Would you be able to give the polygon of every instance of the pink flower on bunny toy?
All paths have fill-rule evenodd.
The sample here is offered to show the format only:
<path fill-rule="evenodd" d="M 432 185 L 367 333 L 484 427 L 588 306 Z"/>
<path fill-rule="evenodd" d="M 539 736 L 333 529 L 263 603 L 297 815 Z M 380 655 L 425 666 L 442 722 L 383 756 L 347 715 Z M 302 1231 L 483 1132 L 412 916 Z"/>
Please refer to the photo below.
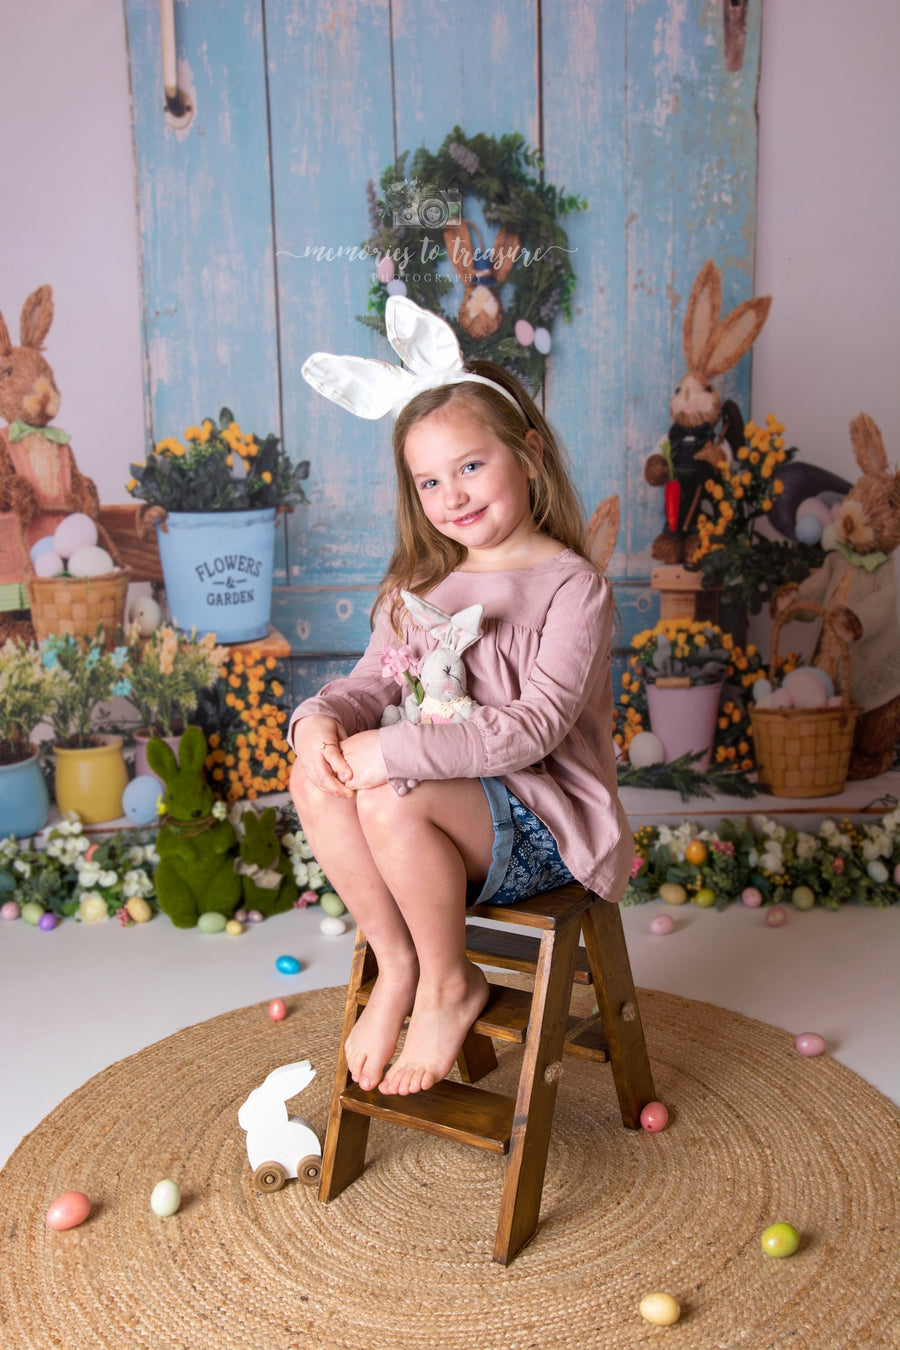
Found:
<path fill-rule="evenodd" d="M 474 605 L 451 615 L 408 591 L 402 591 L 401 595 L 411 618 L 435 637 L 439 645 L 424 657 L 419 666 L 418 678 L 414 680 L 403 669 L 399 683 L 406 677 L 413 690 L 401 706 L 392 705 L 385 709 L 382 719 L 383 726 L 405 720 L 417 723 L 457 722 L 469 719 L 479 706 L 466 692 L 466 676 L 461 654 L 481 636 L 482 605 Z M 386 674 L 389 661 L 399 664 L 407 659 L 408 647 L 382 657 L 383 673 L 387 679 L 394 673 L 393 663 Z"/>
<path fill-rule="evenodd" d="M 397 648 L 386 648 L 381 657 L 382 667 L 382 679 L 393 679 L 400 685 L 408 684 L 417 702 L 421 703 L 424 693 L 421 682 L 418 678 L 419 663 L 413 656 L 412 651 L 408 644 L 404 644 Z"/>

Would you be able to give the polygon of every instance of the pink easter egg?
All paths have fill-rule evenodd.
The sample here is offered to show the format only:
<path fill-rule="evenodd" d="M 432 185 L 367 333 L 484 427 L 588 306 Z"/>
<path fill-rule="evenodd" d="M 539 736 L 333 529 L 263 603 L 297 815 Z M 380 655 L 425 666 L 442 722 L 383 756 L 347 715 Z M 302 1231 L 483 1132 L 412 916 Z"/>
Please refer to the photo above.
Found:
<path fill-rule="evenodd" d="M 68 516 L 60 522 L 54 534 L 54 549 L 63 558 L 69 558 L 78 548 L 96 546 L 98 538 L 97 524 L 86 514 L 77 512 Z"/>
<path fill-rule="evenodd" d="M 14 921 L 20 917 L 20 910 L 18 902 L 14 900 L 5 901 L 0 908 L 0 918 L 4 921 Z"/>
<path fill-rule="evenodd" d="M 376 268 L 376 274 L 379 281 L 386 284 L 394 279 L 396 270 L 393 258 L 388 255 L 381 258 Z"/>
<path fill-rule="evenodd" d="M 830 708 L 839 707 L 843 704 L 843 696 L 839 694 L 835 694 L 828 698 L 827 701 L 826 706 Z"/>
<path fill-rule="evenodd" d="M 747 907 L 754 908 L 761 906 L 763 897 L 761 893 L 756 887 L 749 886 L 744 888 L 741 894 L 742 903 Z"/>
<path fill-rule="evenodd" d="M 667 1108 L 661 1102 L 649 1102 L 642 1110 L 640 1114 L 640 1125 L 648 1132 L 654 1133 L 662 1131 L 668 1123 L 668 1115 Z"/>
<path fill-rule="evenodd" d="M 84 1193 L 77 1191 L 70 1191 L 59 1196 L 50 1206 L 46 1215 L 47 1226 L 59 1232 L 78 1226 L 86 1220 L 91 1210 L 91 1201 Z"/>
<path fill-rule="evenodd" d="M 812 515 L 818 519 L 823 526 L 828 523 L 831 518 L 831 510 L 821 498 L 811 497 L 802 501 L 797 508 L 795 515 L 797 519 L 804 515 Z"/>
<path fill-rule="evenodd" d="M 828 694 L 821 680 L 808 669 L 797 668 L 785 678 L 784 689 L 790 694 L 794 707 L 807 709 L 826 706 Z"/>
<path fill-rule="evenodd" d="M 675 927 L 674 920 L 671 915 L 663 913 L 653 918 L 650 923 L 650 932 L 656 935 L 666 935 L 672 933 Z"/>
<path fill-rule="evenodd" d="M 516 341 L 523 346 L 529 346 L 533 343 L 535 335 L 535 331 L 531 323 L 523 319 L 521 319 L 516 322 L 514 330 Z"/>
<path fill-rule="evenodd" d="M 55 550 L 45 550 L 34 559 L 33 564 L 35 575 L 41 578 L 48 578 L 64 571 L 64 560 Z"/>
<path fill-rule="evenodd" d="M 814 1057 L 822 1054 L 826 1049 L 826 1041 L 819 1033 L 807 1032 L 797 1036 L 795 1040 L 795 1047 L 798 1053 L 806 1057 Z"/>
<path fill-rule="evenodd" d="M 765 917 L 766 924 L 771 927 L 779 927 L 784 925 L 787 920 L 787 915 L 784 909 L 779 906 L 775 906 L 767 910 Z"/>
<path fill-rule="evenodd" d="M 773 691 L 769 705 L 772 708 L 789 708 L 793 706 L 793 700 L 789 691 L 783 688 Z"/>
<path fill-rule="evenodd" d="M 271 1020 L 276 1021 L 281 1021 L 287 1016 L 287 1009 L 285 1000 L 277 997 L 268 1004 L 268 1014 Z"/>

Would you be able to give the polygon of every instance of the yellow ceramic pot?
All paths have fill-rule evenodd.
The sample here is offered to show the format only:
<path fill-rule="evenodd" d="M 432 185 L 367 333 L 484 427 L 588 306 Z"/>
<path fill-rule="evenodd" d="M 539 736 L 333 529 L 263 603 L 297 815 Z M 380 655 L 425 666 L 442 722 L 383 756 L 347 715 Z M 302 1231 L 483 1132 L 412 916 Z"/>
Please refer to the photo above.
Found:
<path fill-rule="evenodd" d="M 73 749 L 53 747 L 56 759 L 55 780 L 55 793 L 57 805 L 61 812 L 76 811 L 84 824 L 95 824 L 119 818 L 123 815 L 122 798 L 129 779 L 123 753 L 121 737 L 105 736 L 96 738 L 102 743 L 95 746 Z"/>

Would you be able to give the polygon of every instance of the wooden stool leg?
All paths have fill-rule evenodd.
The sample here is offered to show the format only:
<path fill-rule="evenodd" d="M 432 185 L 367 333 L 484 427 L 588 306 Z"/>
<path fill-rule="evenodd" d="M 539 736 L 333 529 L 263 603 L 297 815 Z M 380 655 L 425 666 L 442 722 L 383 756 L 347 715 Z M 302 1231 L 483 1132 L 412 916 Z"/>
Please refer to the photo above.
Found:
<path fill-rule="evenodd" d="M 466 1037 L 457 1059 L 457 1068 L 463 1082 L 474 1084 L 497 1067 L 498 1061 L 491 1037 L 470 1030 Z"/>
<path fill-rule="evenodd" d="M 364 1165 L 370 1122 L 369 1117 L 348 1111 L 343 1108 L 341 1096 L 350 1080 L 345 1051 L 345 1043 L 361 1011 L 357 996 L 360 985 L 376 976 L 377 964 L 362 932 L 358 931 L 350 975 L 329 1117 L 327 1125 L 318 1192 L 319 1199 L 324 1202 L 332 1200 L 359 1176 Z"/>
<path fill-rule="evenodd" d="M 583 928 L 587 953 L 608 1049 L 623 1122 L 628 1128 L 639 1128 L 641 1109 L 656 1098 L 625 939 L 619 906 L 598 897 L 584 915 Z"/>
<path fill-rule="evenodd" d="M 534 984 L 532 1008 L 521 1073 L 493 1256 L 494 1261 L 507 1265 L 534 1233 L 538 1221 L 552 1122 L 560 1074 L 580 927 L 580 914 L 576 914 L 565 926 L 542 934 Z"/>

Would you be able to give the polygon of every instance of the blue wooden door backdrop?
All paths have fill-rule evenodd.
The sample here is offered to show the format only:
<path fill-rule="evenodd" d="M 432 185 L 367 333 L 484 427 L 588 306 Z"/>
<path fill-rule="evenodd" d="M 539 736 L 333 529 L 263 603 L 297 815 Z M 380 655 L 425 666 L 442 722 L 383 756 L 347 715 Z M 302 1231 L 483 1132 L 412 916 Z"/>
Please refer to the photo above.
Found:
<path fill-rule="evenodd" d="M 761 0 L 456 0 L 453 5 L 407 0 L 179 0 L 175 7 L 180 82 L 195 110 L 186 127 L 164 116 L 158 0 L 126 0 L 142 252 L 148 442 L 173 434 L 227 403 L 247 430 L 279 432 L 292 456 L 311 460 L 310 505 L 288 517 L 277 558 L 273 618 L 295 653 L 295 696 L 320 683 L 366 644 L 369 607 L 392 544 L 393 487 L 388 426 L 359 421 L 312 393 L 299 376 L 302 361 L 315 349 L 393 358 L 384 340 L 354 320 L 366 307 L 372 261 L 346 255 L 367 236 L 366 188 L 402 150 L 437 149 L 453 126 L 494 136 L 515 130 L 542 152 L 546 180 L 586 198 L 589 209 L 565 220 L 577 282 L 573 320 L 557 320 L 545 391 L 546 411 L 569 447 L 586 509 L 618 492 L 624 514 L 612 567 L 625 640 L 656 617 L 648 546 L 662 523 L 662 494 L 643 483 L 643 463 L 668 425 L 668 400 L 682 370 L 681 323 L 692 280 L 707 256 L 718 260 L 726 309 L 752 294 L 756 180 L 756 116 Z M 749 407 L 749 357 L 721 382 L 724 394 Z M 726 60 L 725 29 L 737 9 L 747 21 L 742 60 Z"/>

